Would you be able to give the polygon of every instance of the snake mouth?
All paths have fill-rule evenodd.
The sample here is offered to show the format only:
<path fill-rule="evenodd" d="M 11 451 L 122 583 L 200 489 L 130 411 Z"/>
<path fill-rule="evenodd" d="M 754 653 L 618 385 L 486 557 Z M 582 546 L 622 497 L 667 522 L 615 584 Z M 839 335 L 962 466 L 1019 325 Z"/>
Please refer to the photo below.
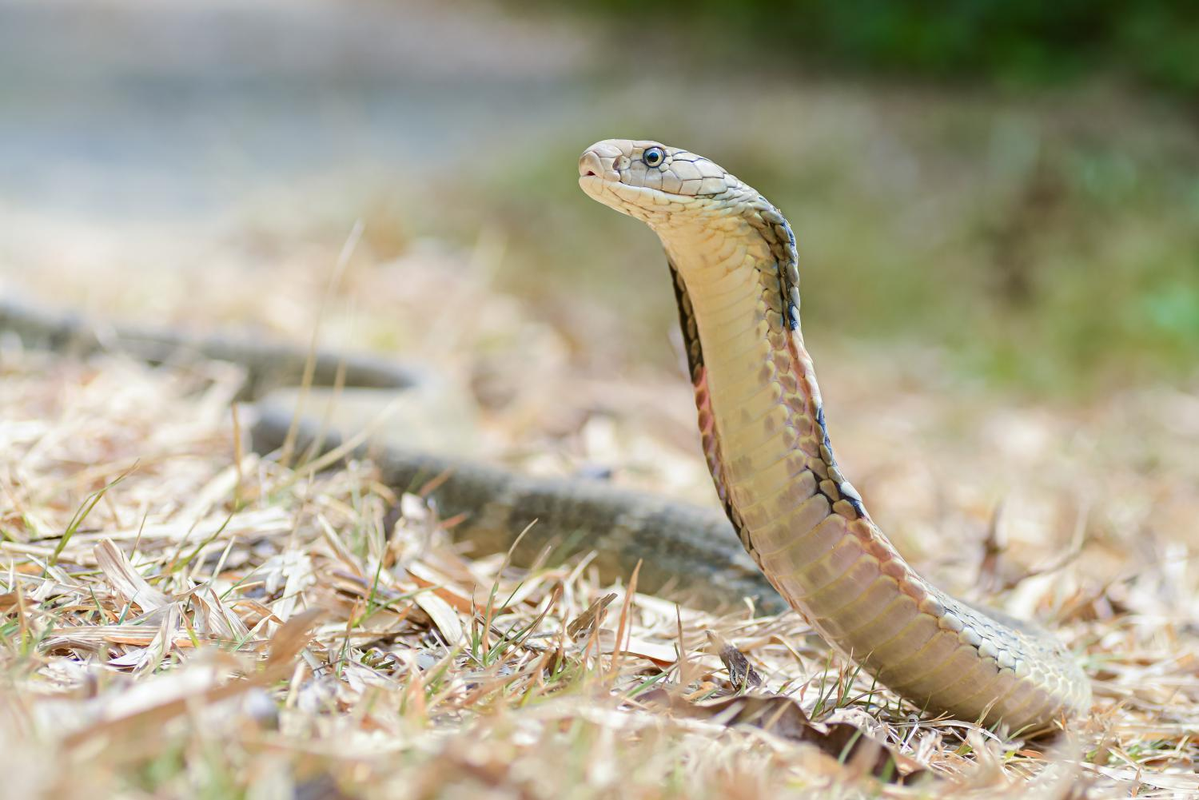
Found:
<path fill-rule="evenodd" d="M 611 170 L 613 159 L 608 159 L 608 169 L 606 170 L 604 161 L 599 154 L 592 149 L 589 149 L 582 154 L 579 160 L 578 166 L 580 179 L 593 177 L 598 178 L 603 176 L 605 172 Z"/>
<path fill-rule="evenodd" d="M 581 170 L 578 182 L 583 191 L 596 200 L 601 200 L 601 196 L 606 193 L 606 182 L 600 173 L 590 172 L 583 173 Z"/>
<path fill-rule="evenodd" d="M 664 194 L 658 190 L 647 187 L 626 184 L 602 175 L 580 175 L 579 184 L 583 191 L 595 200 L 622 214 L 637 218 L 653 226 L 662 209 L 668 205 L 655 201 L 654 196 Z"/>

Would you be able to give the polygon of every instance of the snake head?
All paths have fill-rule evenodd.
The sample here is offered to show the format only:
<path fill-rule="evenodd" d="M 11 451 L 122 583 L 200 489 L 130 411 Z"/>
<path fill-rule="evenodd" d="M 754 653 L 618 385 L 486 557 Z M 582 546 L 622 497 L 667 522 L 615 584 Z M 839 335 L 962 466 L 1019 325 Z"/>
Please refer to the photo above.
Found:
<path fill-rule="evenodd" d="M 726 205 L 731 194 L 737 194 L 743 186 L 739 180 L 712 161 L 683 149 L 670 147 L 654 141 L 610 139 L 598 142 L 585 150 L 579 161 L 579 185 L 592 198 L 620 212 L 648 223 L 652 227 L 690 212 L 699 215 Z"/>

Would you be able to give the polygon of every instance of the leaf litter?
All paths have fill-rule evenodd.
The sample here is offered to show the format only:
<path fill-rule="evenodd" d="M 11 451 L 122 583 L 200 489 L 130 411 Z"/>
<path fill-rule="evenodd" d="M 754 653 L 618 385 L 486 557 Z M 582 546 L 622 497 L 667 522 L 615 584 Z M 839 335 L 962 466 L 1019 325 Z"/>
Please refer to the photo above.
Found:
<path fill-rule="evenodd" d="M 384 486 L 369 460 L 317 472 L 250 453 L 231 409 L 244 375 L 228 364 L 201 362 L 150 367 L 112 355 L 82 360 L 25 351 L 0 341 L 0 760 L 10 791 L 33 797 L 91 792 L 115 796 L 628 797 L 1185 797 L 1198 795 L 1199 588 L 1186 532 L 1193 527 L 1195 466 L 1184 445 L 1199 431 L 1199 410 L 1188 396 L 1165 388 L 1125 392 L 1089 409 L 1090 429 L 1114 432 L 1089 439 L 1070 413 L 1012 407 L 981 396 L 963 416 L 892 370 L 825 373 L 844 415 L 865 423 L 838 436 L 889 532 L 937 577 L 973 575 L 1012 613 L 1045 619 L 1084 660 L 1097 693 L 1093 714 L 1054 739 L 1038 741 L 956 720 L 925 718 L 827 647 L 796 615 L 756 616 L 744 602 L 708 611 L 636 591 L 635 576 L 605 583 L 587 557 L 520 570 L 500 554 L 472 553 L 425 499 Z M 606 411 L 572 418 L 579 438 L 552 459 L 525 458 L 526 468 L 563 470 L 613 452 L 634 455 L 622 478 L 673 492 L 703 475 L 671 442 L 688 441 L 685 388 L 651 378 L 604 386 L 558 363 L 526 388 L 509 386 L 514 441 L 527 439 L 546 402 L 572 385 Z M 382 267 L 355 313 L 369 320 L 397 302 L 386 287 L 403 286 Z M 902 451 L 891 461 L 877 444 L 900 436 L 923 441 L 940 467 Z M 946 540 L 946 530 L 967 530 L 972 546 L 930 555 L 927 542 Z M 984 475 L 946 492 L 937 470 Z M 1000 513 L 986 483 L 1015 488 Z M 981 439 L 997 457 L 982 460 L 969 443 Z M 978 424 L 974 438 L 952 434 Z"/>

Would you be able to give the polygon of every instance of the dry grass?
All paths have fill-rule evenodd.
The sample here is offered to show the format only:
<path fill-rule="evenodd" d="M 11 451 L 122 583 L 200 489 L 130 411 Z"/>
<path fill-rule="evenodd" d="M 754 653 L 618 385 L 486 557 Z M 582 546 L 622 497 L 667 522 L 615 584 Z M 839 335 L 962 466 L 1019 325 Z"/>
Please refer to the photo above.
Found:
<path fill-rule="evenodd" d="M 242 376 L 226 364 L 150 368 L 111 355 L 89 362 L 27 352 L 0 338 L 0 739 L 0 766 L 14 795 L 322 797 L 344 795 L 416 797 L 1096 796 L 1193 797 L 1199 723 L 1199 594 L 1194 564 L 1199 409 L 1192 395 L 1165 386 L 1122 391 L 1081 406 L 1049 408 L 952 382 L 928 353 L 818 349 L 842 461 L 900 547 L 949 588 L 1051 623 L 1085 658 L 1097 692 L 1094 713 L 1054 741 L 1030 743 L 953 720 L 922 720 L 835 656 L 794 616 L 754 618 L 744 605 L 713 615 L 603 583 L 585 561 L 527 571 L 453 544 L 419 496 L 395 496 L 365 463 L 315 475 L 246 453 L 229 405 Z M 327 341 L 397 344 L 436 360 L 479 404 L 478 445 L 533 470 L 562 472 L 584 463 L 620 464 L 616 479 L 706 501 L 710 493 L 695 447 L 690 399 L 681 378 L 643 371 L 616 380 L 601 357 L 587 366 L 516 301 L 491 290 L 486 247 L 469 258 L 417 250 L 397 261 L 351 269 L 325 327 Z M 279 334 L 306 340 L 332 258 L 324 251 L 298 264 L 248 270 L 235 261 L 212 268 L 210 286 L 226 274 L 242 291 L 198 291 L 195 282 L 155 285 L 156 303 L 191 319 L 267 319 Z M 49 269 L 26 285 L 71 286 L 101 306 L 128 284 L 95 274 L 65 282 Z M 729 700 L 745 689 L 795 700 Z M 859 729 L 888 749 L 881 755 L 854 732 Z"/>
<path fill-rule="evenodd" d="M 607 596 L 584 562 L 525 574 L 495 557 L 469 560 L 448 544 L 427 506 L 416 496 L 395 497 L 364 464 L 314 477 L 237 451 L 226 408 L 236 382 L 225 367 L 201 375 L 158 372 L 119 359 L 82 363 L 10 352 L 4 368 L 4 620 L 3 633 L 5 769 L 24 793 L 76 794 L 84 790 L 127 795 L 346 793 L 424 797 L 490 791 L 499 796 L 544 796 L 572 786 L 582 793 L 696 796 L 794 782 L 855 785 L 863 772 L 767 733 L 727 731 L 718 722 L 668 717 L 646 706 L 654 688 L 681 685 L 694 696 L 720 692 L 719 660 L 701 653 L 707 630 L 744 644 L 773 684 L 820 657 L 794 619 L 715 618 L 617 588 Z M 799 689 L 799 697 L 842 691 L 833 665 L 828 689 L 818 680 Z M 599 596 L 610 602 L 600 625 L 585 612 Z M 404 512 L 395 527 L 385 527 L 385 515 L 396 503 Z M 687 657 L 675 657 L 680 635 Z"/>

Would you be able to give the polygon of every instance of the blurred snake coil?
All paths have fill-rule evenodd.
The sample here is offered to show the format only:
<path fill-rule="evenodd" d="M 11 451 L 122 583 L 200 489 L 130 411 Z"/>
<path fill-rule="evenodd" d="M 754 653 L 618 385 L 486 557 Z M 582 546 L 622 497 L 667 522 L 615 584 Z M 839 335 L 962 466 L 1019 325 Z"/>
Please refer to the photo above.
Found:
<path fill-rule="evenodd" d="M 592 199 L 646 223 L 661 239 L 672 275 L 696 399 L 703 449 L 719 497 L 743 545 L 772 585 L 827 641 L 920 709 L 1028 732 L 1043 732 L 1090 709 L 1090 682 L 1068 651 L 1052 636 L 1030 624 L 964 603 L 935 588 L 910 567 L 871 519 L 860 496 L 839 469 L 830 444 L 820 392 L 800 328 L 799 276 L 795 238 L 787 219 L 759 193 L 707 158 L 654 141 L 611 140 L 595 143 L 579 159 L 579 185 Z"/>

